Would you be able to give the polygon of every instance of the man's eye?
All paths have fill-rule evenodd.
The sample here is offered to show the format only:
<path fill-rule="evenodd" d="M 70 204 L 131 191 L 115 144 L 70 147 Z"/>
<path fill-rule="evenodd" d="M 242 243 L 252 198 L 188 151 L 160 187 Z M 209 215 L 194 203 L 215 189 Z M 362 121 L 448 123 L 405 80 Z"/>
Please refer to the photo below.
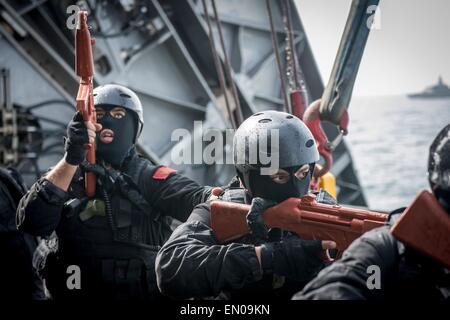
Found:
<path fill-rule="evenodd" d="M 105 113 L 103 112 L 97 112 L 99 111 L 96 112 L 97 118 L 102 118 L 103 117 Z"/>
<path fill-rule="evenodd" d="M 295 173 L 296 178 L 300 180 L 302 180 L 308 175 L 309 171 L 310 170 L 301 170 L 303 171 L 299 171 Z"/>
<path fill-rule="evenodd" d="M 124 114 L 120 113 L 117 113 L 113 114 L 113 117 L 117 119 L 120 119 L 124 117 Z"/>
<path fill-rule="evenodd" d="M 300 180 L 304 179 L 307 175 L 308 172 L 302 172 L 300 173 L 299 173 L 296 175 L 297 179 L 301 179 Z"/>
<path fill-rule="evenodd" d="M 288 174 L 276 174 L 272 176 L 271 177 L 272 181 L 279 184 L 283 184 L 289 181 L 290 177 Z"/>

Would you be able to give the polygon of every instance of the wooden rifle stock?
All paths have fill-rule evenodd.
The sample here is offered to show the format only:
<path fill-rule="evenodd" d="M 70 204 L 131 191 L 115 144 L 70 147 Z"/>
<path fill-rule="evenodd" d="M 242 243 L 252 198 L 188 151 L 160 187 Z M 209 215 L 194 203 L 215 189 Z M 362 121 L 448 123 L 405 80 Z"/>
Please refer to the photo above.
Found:
<path fill-rule="evenodd" d="M 315 195 L 309 194 L 301 198 L 291 198 L 263 212 L 263 218 L 268 228 L 278 228 L 295 233 L 303 239 L 331 240 L 336 242 L 338 251 L 337 257 L 357 238 L 365 232 L 385 224 L 388 214 L 348 207 L 318 203 Z M 221 201 L 212 201 L 211 206 L 211 226 L 219 242 L 224 243 L 242 237 L 250 232 L 247 225 L 246 216 L 250 208 L 250 205 Z"/>
<path fill-rule="evenodd" d="M 438 202 L 433 194 L 425 190 L 419 193 L 411 204 L 404 212 L 391 229 L 391 234 L 406 245 L 434 259 L 444 265 L 445 267 L 450 268 L 450 216 Z"/>
<path fill-rule="evenodd" d="M 94 67 L 92 49 L 92 45 L 96 42 L 91 38 L 87 23 L 87 12 L 83 11 L 79 11 L 79 25 L 77 28 L 75 35 L 75 59 L 76 73 L 80 78 L 79 88 L 76 99 L 76 108 L 82 115 L 84 121 L 88 122 L 96 123 L 96 116 L 93 98 L 93 83 Z M 95 194 L 96 178 L 94 172 L 87 172 L 85 178 L 85 186 L 87 197 L 93 197 Z M 85 146 L 88 150 L 86 158 L 89 163 L 95 164 L 96 160 L 95 153 L 95 145 L 90 144 Z"/>

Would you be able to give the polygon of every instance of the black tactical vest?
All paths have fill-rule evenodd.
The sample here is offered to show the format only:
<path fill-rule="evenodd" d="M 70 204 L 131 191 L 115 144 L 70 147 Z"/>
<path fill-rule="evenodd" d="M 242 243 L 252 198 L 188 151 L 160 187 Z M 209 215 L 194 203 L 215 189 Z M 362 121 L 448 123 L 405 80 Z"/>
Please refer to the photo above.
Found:
<path fill-rule="evenodd" d="M 151 177 L 149 161 L 134 155 L 122 173 L 107 169 L 104 175 L 97 174 L 96 203 L 84 198 L 83 173 L 78 174 L 78 183 L 72 183 L 70 193 L 77 196 L 67 202 L 56 232 L 59 240 L 59 250 L 57 254 L 49 257 L 45 271 L 48 287 L 55 299 L 68 299 L 121 300 L 155 300 L 161 298 L 156 284 L 155 265 L 156 254 L 160 247 L 170 235 L 171 231 L 166 217 L 160 215 L 143 197 L 140 192 L 140 177 Z M 68 267 L 79 266 L 81 289 L 73 288 L 75 283 L 72 277 L 72 289 L 68 288 L 67 281 L 74 272 L 68 274 Z"/>

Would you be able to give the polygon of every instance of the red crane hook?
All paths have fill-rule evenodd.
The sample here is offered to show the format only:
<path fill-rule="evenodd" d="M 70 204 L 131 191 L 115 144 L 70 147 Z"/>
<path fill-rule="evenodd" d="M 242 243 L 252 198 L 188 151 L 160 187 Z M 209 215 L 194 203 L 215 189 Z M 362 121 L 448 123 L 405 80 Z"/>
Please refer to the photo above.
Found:
<path fill-rule="evenodd" d="M 319 153 L 324 158 L 325 162 L 323 167 L 314 173 L 316 178 L 320 177 L 327 173 L 331 169 L 333 162 L 333 158 L 332 153 L 342 139 L 343 136 L 347 134 L 349 118 L 346 107 L 342 114 L 339 123 L 340 134 L 330 143 L 321 124 L 320 112 L 321 100 L 320 98 L 311 104 L 306 110 L 303 116 L 303 120 L 312 133 L 316 141 Z"/>

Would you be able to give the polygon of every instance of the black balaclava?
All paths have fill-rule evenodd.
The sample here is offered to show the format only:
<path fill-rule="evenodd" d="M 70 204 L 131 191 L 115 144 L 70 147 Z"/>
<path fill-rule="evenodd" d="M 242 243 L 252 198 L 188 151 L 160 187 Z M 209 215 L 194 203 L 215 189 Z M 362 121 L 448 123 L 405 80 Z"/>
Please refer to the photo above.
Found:
<path fill-rule="evenodd" d="M 283 184 L 276 183 L 271 179 L 270 175 L 261 175 L 259 170 L 251 170 L 249 174 L 249 186 L 246 186 L 253 197 L 259 197 L 275 201 L 279 203 L 291 197 L 301 197 L 308 193 L 314 164 L 310 164 L 310 171 L 304 179 L 300 180 L 296 178 L 294 174 L 299 170 L 301 166 L 297 166 L 285 168 L 281 168 L 290 174 L 290 180 Z"/>
<path fill-rule="evenodd" d="M 126 109 L 126 115 L 119 119 L 114 118 L 109 112 L 116 106 L 102 106 L 106 112 L 102 118 L 96 121 L 102 125 L 102 129 L 99 133 L 98 131 L 96 140 L 97 154 L 98 158 L 110 164 L 117 169 L 121 167 L 123 161 L 130 150 L 134 146 L 135 142 L 134 140 L 136 135 L 136 122 L 134 116 Z M 112 142 L 108 143 L 103 143 L 100 139 L 101 131 L 108 128 L 114 132 L 114 137 Z"/>

